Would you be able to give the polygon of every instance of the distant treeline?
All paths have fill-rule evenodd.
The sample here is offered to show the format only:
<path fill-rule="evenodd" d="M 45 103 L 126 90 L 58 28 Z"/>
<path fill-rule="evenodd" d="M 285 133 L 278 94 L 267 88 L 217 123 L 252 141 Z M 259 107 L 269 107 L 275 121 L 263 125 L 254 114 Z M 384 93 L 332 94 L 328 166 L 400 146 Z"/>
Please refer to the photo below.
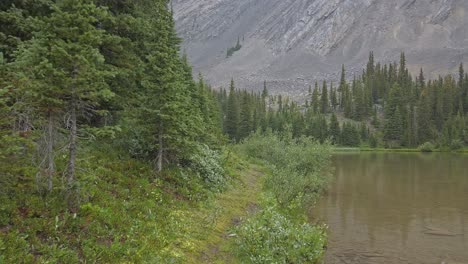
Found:
<path fill-rule="evenodd" d="M 450 75 L 427 81 L 422 68 L 418 77 L 414 78 L 407 69 L 405 54 L 401 54 L 400 63 L 382 64 L 374 62 L 374 56 L 371 51 L 367 65 L 361 76 L 356 76 L 352 82 L 347 82 L 345 66 L 342 67 L 341 79 L 335 89 L 333 83 L 323 82 L 321 86 L 316 82 L 314 88 L 309 87 L 309 94 L 303 106 L 282 96 L 268 96 L 266 81 L 262 93 L 258 93 L 236 90 L 232 80 L 230 91 L 221 90 L 217 97 L 222 107 L 224 130 L 232 139 L 239 141 L 257 129 L 278 131 L 291 130 L 295 138 L 304 135 L 313 137 L 322 141 L 329 139 L 336 145 L 349 146 L 367 145 L 373 147 L 416 147 L 429 141 L 441 147 L 460 148 L 468 143 L 467 125 L 465 118 L 468 111 L 468 75 L 464 71 L 463 64 L 460 65 L 458 79 Z"/>

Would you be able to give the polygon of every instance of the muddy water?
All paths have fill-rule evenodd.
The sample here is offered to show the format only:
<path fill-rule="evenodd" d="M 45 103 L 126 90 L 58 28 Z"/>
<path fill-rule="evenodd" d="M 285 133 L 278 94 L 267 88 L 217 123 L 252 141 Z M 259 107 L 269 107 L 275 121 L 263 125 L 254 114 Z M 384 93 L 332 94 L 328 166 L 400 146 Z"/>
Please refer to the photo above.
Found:
<path fill-rule="evenodd" d="M 386 263 L 468 263 L 468 155 L 456 154 L 429 154 L 369 153 L 351 154 L 335 154 L 334 161 L 336 170 L 335 179 L 327 195 L 323 197 L 311 214 L 315 221 L 324 222 L 329 226 L 329 248 L 325 260 L 327 264 L 343 263 L 347 264 Z"/>

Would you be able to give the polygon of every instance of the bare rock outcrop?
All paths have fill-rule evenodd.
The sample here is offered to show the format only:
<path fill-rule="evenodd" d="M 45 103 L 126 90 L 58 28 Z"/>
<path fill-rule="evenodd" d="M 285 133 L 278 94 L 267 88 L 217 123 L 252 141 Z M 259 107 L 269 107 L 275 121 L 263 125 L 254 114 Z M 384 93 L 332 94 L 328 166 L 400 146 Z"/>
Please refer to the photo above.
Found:
<path fill-rule="evenodd" d="M 261 89 L 263 80 L 267 80 L 275 92 L 298 94 L 306 89 L 316 79 L 334 80 L 338 78 L 337 74 L 342 64 L 346 64 L 349 72 L 358 74 L 367 59 L 369 51 L 373 50 L 377 60 L 386 62 L 397 60 L 401 51 L 406 51 L 410 71 L 417 72 L 422 67 L 428 75 L 435 77 L 440 74 L 455 72 L 460 62 L 468 63 L 468 1 L 462 0 L 280 0 L 172 0 L 178 33 L 184 40 L 183 46 L 194 65 L 195 71 L 201 71 L 213 85 L 225 87 L 233 76 L 241 86 L 254 89 Z M 226 50 L 236 44 L 238 38 L 242 41 L 242 49 L 226 59 Z"/>

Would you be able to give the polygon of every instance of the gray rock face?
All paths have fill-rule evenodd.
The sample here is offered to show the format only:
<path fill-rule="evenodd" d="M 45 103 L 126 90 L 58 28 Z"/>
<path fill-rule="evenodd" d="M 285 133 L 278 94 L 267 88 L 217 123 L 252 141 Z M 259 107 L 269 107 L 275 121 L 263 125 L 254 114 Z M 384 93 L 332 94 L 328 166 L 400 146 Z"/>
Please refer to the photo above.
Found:
<path fill-rule="evenodd" d="M 296 95 L 305 91 L 314 80 L 319 79 L 335 80 L 342 64 L 346 65 L 349 72 L 359 74 L 370 50 L 374 51 L 376 60 L 386 62 L 398 60 L 400 51 L 406 52 L 410 71 L 417 72 L 421 66 L 430 77 L 456 71 L 459 62 L 468 63 L 468 1 L 464 0 L 173 0 L 173 4 L 177 30 L 184 41 L 183 47 L 187 51 L 196 72 L 201 71 L 211 83 L 217 86 L 226 86 L 231 78 L 235 78 L 240 86 L 260 90 L 264 79 L 275 92 L 291 92 Z M 230 58 L 226 58 L 226 50 L 234 45 L 240 37 L 243 47 Z"/>

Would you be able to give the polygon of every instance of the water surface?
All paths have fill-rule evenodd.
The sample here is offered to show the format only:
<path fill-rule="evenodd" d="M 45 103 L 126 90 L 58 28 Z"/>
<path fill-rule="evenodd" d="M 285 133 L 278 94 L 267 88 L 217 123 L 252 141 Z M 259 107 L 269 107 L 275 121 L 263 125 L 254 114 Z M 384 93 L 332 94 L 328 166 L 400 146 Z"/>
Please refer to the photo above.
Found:
<path fill-rule="evenodd" d="M 329 225 L 329 247 L 325 261 L 326 264 L 344 263 L 349 264 L 364 263 L 468 263 L 468 155 L 459 154 L 379 153 L 348 153 L 334 155 L 335 179 L 328 193 L 321 200 L 311 214 L 314 219 Z"/>

